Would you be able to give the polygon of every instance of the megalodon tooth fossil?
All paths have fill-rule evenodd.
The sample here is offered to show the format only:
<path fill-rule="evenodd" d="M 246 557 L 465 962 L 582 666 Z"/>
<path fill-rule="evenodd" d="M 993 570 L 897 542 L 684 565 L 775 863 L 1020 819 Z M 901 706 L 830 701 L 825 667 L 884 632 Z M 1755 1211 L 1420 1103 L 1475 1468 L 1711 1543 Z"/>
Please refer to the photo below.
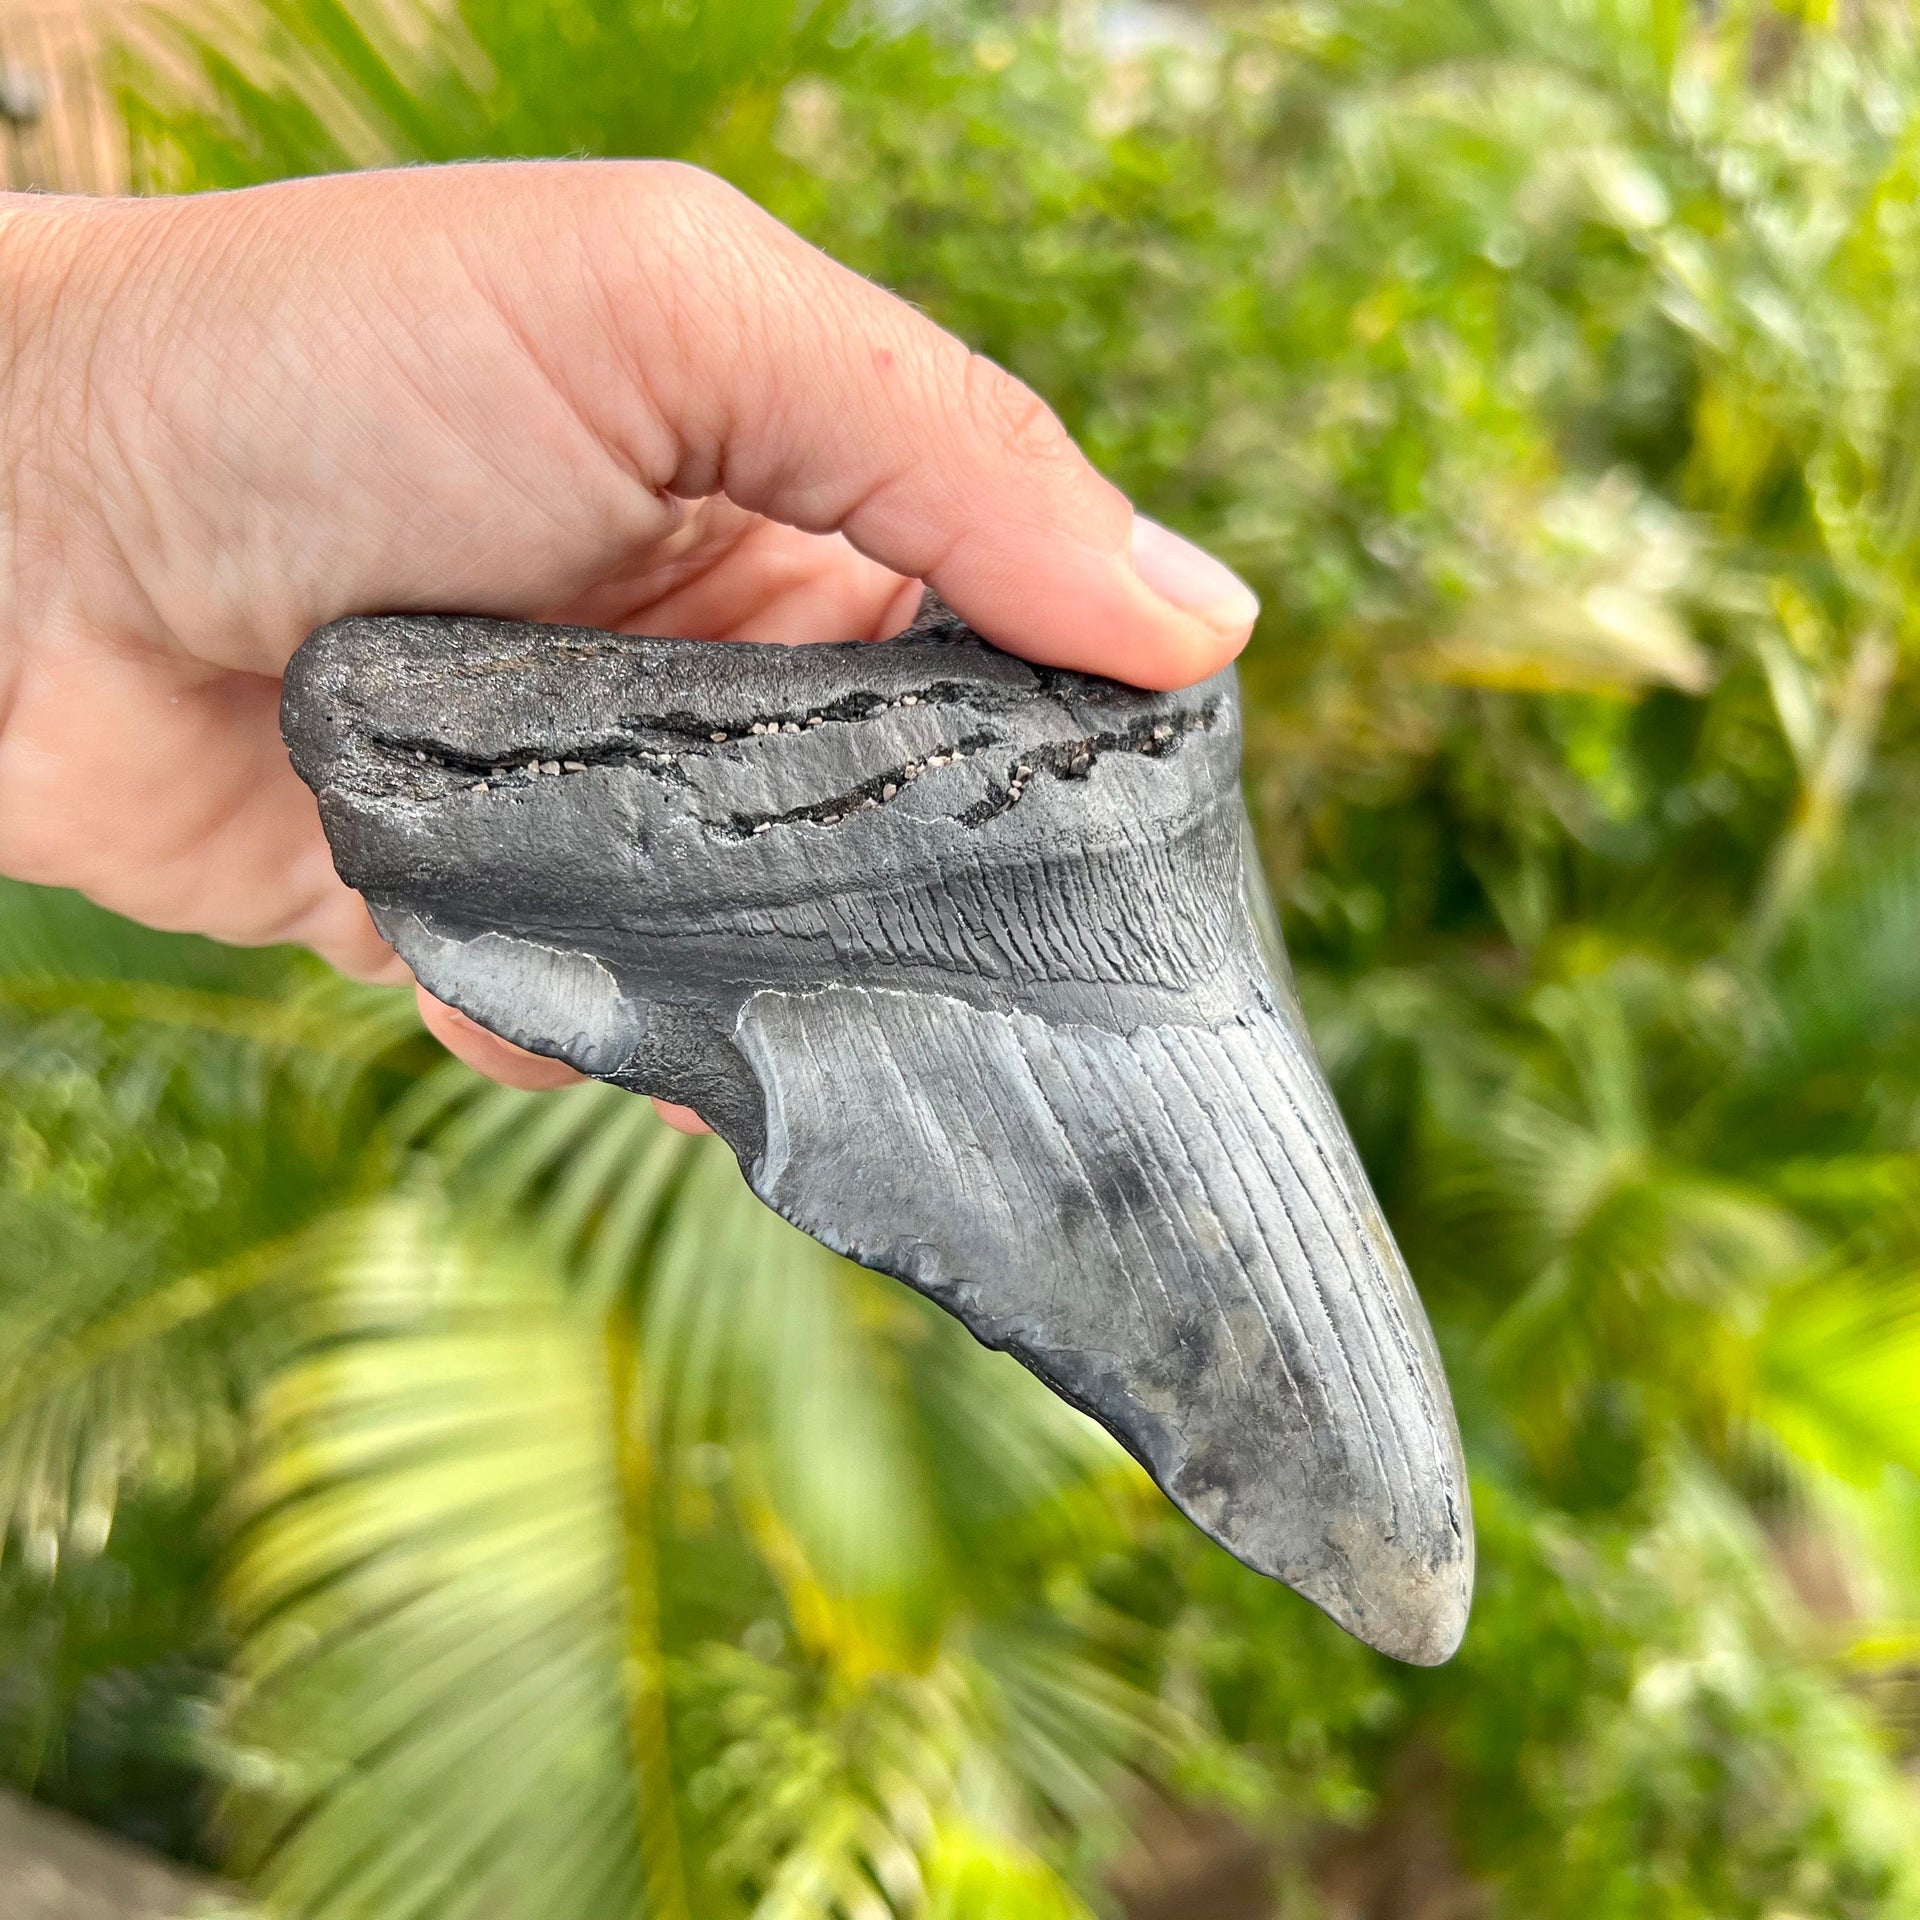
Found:
<path fill-rule="evenodd" d="M 1251 1567 L 1287 1582 L 1371 1646 L 1415 1663 L 1446 1659 L 1464 1631 L 1474 1568 L 1468 1492 L 1452 1406 L 1425 1316 L 1313 1056 L 1259 880 L 1239 785 L 1240 728 L 1234 671 L 1167 695 L 1030 664 L 985 644 L 931 599 L 912 627 L 892 641 L 801 646 L 677 641 L 474 618 L 409 615 L 342 619 L 310 636 L 286 674 L 282 725 L 297 769 L 316 794 L 338 869 L 427 988 L 504 1037 L 623 1087 L 692 1106 L 727 1140 L 759 1198 L 825 1245 L 920 1289 L 1111 1430 L 1191 1520 Z"/>

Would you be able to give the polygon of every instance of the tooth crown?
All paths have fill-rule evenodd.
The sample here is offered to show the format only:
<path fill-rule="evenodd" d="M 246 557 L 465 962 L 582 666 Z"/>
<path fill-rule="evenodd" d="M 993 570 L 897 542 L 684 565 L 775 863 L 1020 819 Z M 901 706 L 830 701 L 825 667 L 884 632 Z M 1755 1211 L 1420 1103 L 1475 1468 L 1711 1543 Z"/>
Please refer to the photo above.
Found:
<path fill-rule="evenodd" d="M 796 648 L 672 641 L 483 620 L 412 616 L 342 621 L 311 636 L 288 673 L 282 722 L 296 766 L 315 792 L 340 871 L 427 987 L 504 1036 L 620 1085 L 691 1104 L 730 1142 L 759 1197 L 817 1239 L 923 1290 L 1115 1432 L 1188 1516 L 1250 1565 L 1289 1582 L 1370 1644 L 1422 1663 L 1446 1658 L 1463 1631 L 1472 1577 L 1471 1525 L 1457 1433 L 1425 1318 L 1312 1056 L 1283 972 L 1268 969 L 1238 783 L 1238 706 L 1232 670 L 1177 695 L 1022 664 L 987 646 L 934 605 L 897 641 Z"/>

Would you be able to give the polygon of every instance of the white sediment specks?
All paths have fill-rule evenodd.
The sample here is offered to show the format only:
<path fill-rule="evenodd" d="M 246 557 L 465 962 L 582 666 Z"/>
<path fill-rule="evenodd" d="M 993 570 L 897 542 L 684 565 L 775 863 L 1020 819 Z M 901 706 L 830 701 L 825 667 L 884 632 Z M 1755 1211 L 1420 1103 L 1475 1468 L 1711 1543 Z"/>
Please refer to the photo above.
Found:
<path fill-rule="evenodd" d="M 728 734 L 723 731 L 715 731 L 709 734 L 709 741 L 715 744 L 725 743 L 728 739 Z"/>
<path fill-rule="evenodd" d="M 899 704 L 904 707 L 913 707 L 920 703 L 918 694 L 907 693 L 901 697 Z"/>
<path fill-rule="evenodd" d="M 418 763 L 424 764 L 428 756 L 423 750 L 416 750 L 413 756 L 414 760 Z"/>
<path fill-rule="evenodd" d="M 836 813 L 821 816 L 821 825 L 832 826 L 840 823 L 842 816 Z"/>
<path fill-rule="evenodd" d="M 818 714 L 813 714 L 808 716 L 806 724 L 810 728 L 816 728 L 824 725 L 824 715 Z"/>
<path fill-rule="evenodd" d="M 1172 738 L 1174 729 L 1169 723 L 1159 723 L 1152 729 L 1152 738 L 1157 741 L 1165 741 Z"/>
<path fill-rule="evenodd" d="M 784 724 L 783 732 L 790 735 L 796 735 L 803 731 L 800 723 L 789 721 Z"/>
<path fill-rule="evenodd" d="M 567 761 L 562 763 L 563 771 L 570 772 L 584 772 L 588 770 L 586 763 L 575 761 Z"/>
<path fill-rule="evenodd" d="M 883 785 L 881 797 L 884 800 L 892 800 L 897 794 L 899 790 L 897 783 L 889 782 Z"/>
<path fill-rule="evenodd" d="M 771 831 L 772 823 L 767 821 L 763 821 L 754 825 L 751 831 L 753 836 L 757 837 Z"/>
<path fill-rule="evenodd" d="M 487 794 L 490 788 L 486 782 L 481 782 L 474 785 L 471 790 L 474 794 Z"/>

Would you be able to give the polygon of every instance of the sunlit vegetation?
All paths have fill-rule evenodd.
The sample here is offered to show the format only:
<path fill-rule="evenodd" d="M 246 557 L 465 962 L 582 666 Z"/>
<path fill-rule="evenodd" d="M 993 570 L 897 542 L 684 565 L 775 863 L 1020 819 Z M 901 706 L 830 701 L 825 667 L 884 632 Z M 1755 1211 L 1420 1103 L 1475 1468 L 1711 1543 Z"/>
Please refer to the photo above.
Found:
<path fill-rule="evenodd" d="M 677 154 L 710 165 L 1030 379 L 1139 503 L 1230 558 L 1267 606 L 1248 661 L 1250 787 L 1316 1035 L 1447 1351 L 1476 1478 L 1483 1581 L 1466 1649 L 1438 1673 L 1396 1669 L 1199 1540 L 1106 1440 L 905 1290 L 836 1262 L 757 1208 L 721 1148 L 664 1133 L 641 1103 L 596 1087 L 544 1098 L 488 1089 L 434 1053 L 402 999 L 334 984 L 298 956 L 228 956 L 17 887 L 0 904 L 0 1763 L 42 1794 L 222 1863 L 286 1920 L 1016 1918 L 1114 1912 L 1167 1808 L 1225 1811 L 1264 1847 L 1280 1912 L 1398 1914 L 1396 1872 L 1455 1881 L 1506 1920 L 1868 1920 L 1920 1914 L 1920 598 L 1920 59 L 1904 8 L 1692 7 L 1669 0 L 1319 0 L 1198 12 L 680 0 L 461 0 L 453 9 L 256 0 L 129 63 L 123 85 L 145 187 L 178 191 L 365 164 L 497 154 Z"/>

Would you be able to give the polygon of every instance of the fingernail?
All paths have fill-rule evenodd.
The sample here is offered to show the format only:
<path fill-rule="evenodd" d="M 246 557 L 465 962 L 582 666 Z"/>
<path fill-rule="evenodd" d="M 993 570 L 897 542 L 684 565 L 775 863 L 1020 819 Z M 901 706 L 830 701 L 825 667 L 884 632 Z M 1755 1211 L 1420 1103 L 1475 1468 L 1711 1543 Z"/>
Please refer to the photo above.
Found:
<path fill-rule="evenodd" d="M 1224 633 L 1238 634 L 1250 626 L 1259 612 L 1259 602 L 1251 590 L 1223 563 L 1157 522 L 1137 513 L 1133 522 L 1132 553 L 1136 573 L 1145 584 L 1171 604 Z"/>

